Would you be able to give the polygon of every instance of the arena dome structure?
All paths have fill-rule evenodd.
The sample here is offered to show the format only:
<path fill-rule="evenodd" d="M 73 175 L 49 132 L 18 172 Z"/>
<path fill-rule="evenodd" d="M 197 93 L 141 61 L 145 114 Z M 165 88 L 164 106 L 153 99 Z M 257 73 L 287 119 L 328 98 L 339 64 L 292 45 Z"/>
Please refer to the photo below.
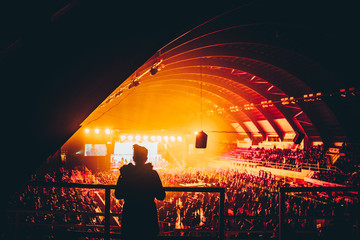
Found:
<path fill-rule="evenodd" d="M 238 11 L 230 11 L 190 30 L 161 48 L 118 87 L 82 122 L 80 132 L 86 128 L 115 129 L 124 132 L 145 133 L 149 131 L 157 132 L 186 133 L 203 130 L 210 135 L 209 142 L 212 138 L 211 134 L 218 134 L 215 138 L 224 138 L 229 142 L 238 140 L 243 141 L 250 141 L 256 144 L 274 139 L 281 142 L 292 142 L 295 137 L 303 134 L 305 145 L 323 143 L 330 146 L 337 142 L 345 142 L 346 134 L 330 105 L 336 97 L 356 90 L 345 86 L 324 64 L 327 57 L 325 53 L 330 44 L 328 36 L 298 25 L 264 22 L 248 24 L 239 24 L 242 20 Z"/>
<path fill-rule="evenodd" d="M 0 55 L 2 80 L 5 84 L 3 95 L 6 143 L 5 150 L 6 171 L 2 174 L 3 190 L 2 208 L 6 208 L 9 197 L 45 164 L 49 169 L 65 165 L 74 159 L 74 165 L 85 163 L 92 170 L 109 170 L 116 143 L 124 137 L 143 140 L 174 139 L 182 144 L 173 147 L 179 155 L 179 162 L 187 157 L 182 152 L 194 153 L 188 160 L 208 159 L 203 153 L 212 152 L 218 154 L 229 146 L 233 149 L 240 144 L 247 146 L 263 146 L 267 143 L 284 143 L 291 145 L 296 136 L 303 136 L 302 147 L 324 143 L 327 147 L 340 146 L 345 142 L 359 144 L 359 88 L 357 58 L 359 54 L 358 15 L 352 3 L 321 1 L 246 1 L 231 2 L 191 1 L 171 4 L 148 2 L 146 6 L 133 1 L 110 4 L 93 1 L 57 1 L 47 4 L 28 4 L 25 11 L 18 11 L 18 4 L 6 9 L 4 35 Z M 208 134 L 207 148 L 198 151 L 193 148 L 195 141 L 194 132 L 203 131 Z M 85 154 L 87 145 L 107 144 L 107 151 L 99 157 Z M 143 60 L 139 65 L 134 58 Z M 98 166 L 106 161 L 107 166 Z"/>

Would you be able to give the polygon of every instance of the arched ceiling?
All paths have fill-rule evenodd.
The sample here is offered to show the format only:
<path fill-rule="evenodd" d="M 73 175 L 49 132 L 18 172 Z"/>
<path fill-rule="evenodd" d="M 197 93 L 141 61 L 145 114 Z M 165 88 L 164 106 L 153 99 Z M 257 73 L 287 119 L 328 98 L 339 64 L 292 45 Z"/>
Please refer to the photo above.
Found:
<path fill-rule="evenodd" d="M 281 135 L 285 133 L 303 129 L 309 140 L 321 139 L 330 143 L 346 137 L 349 142 L 359 143 L 359 133 L 360 104 L 359 97 L 338 97 L 310 103 L 301 102 L 285 105 L 274 103 L 274 107 L 250 109 L 246 110 L 240 106 L 263 99 L 276 100 L 289 96 L 300 96 L 312 92 L 332 92 L 352 88 L 359 89 L 358 72 L 359 38 L 357 8 L 346 2 L 298 0 L 292 1 L 279 0 L 205 1 L 190 1 L 175 5 L 162 2 L 110 1 L 57 0 L 53 1 L 7 1 L 2 7 L 2 34 L 0 42 L 0 72 L 3 85 L 2 99 L 6 149 L 7 169 L 2 175 L 4 197 L 8 196 L 30 177 L 49 155 L 54 154 L 81 127 L 110 127 L 122 129 L 180 129 L 186 131 L 194 126 L 199 130 L 201 111 L 199 84 L 203 83 L 203 125 L 211 124 L 208 129 L 231 131 L 235 129 L 249 135 L 256 133 L 262 137 L 262 133 Z M 150 76 L 147 71 L 158 59 L 162 58 L 164 67 L 155 76 Z M 220 14 L 222 16 L 197 27 L 164 47 L 152 57 L 155 52 L 178 35 Z M 140 85 L 128 90 L 128 84 L 139 76 Z M 196 73 L 200 66 L 205 77 L 201 79 Z M 346 133 L 341 128 L 332 111 L 336 114 Z M 123 87 L 123 93 L 114 98 L 115 94 Z M 1 206 L 6 206 L 7 199 L 3 197 Z M 258 122 L 258 129 L 253 121 Z"/>
<path fill-rule="evenodd" d="M 296 132 L 304 133 L 308 142 L 321 141 L 328 143 L 344 140 L 344 132 L 332 111 L 324 101 L 305 102 L 295 101 L 285 105 L 280 102 L 285 98 L 301 98 L 305 95 L 319 91 L 319 80 L 333 87 L 337 87 L 337 82 L 327 70 L 317 61 L 306 55 L 297 36 L 308 34 L 309 30 L 294 26 L 275 24 L 232 25 L 218 28 L 210 23 L 192 31 L 162 48 L 127 79 L 83 122 L 81 126 L 108 126 L 121 129 L 143 129 L 152 130 L 161 129 L 186 130 L 191 131 L 195 128 L 202 128 L 209 131 L 231 131 L 231 126 L 241 126 L 235 130 L 240 134 L 250 136 L 261 136 L 264 141 L 269 136 L 277 136 L 282 140 L 287 136 L 293 137 Z M 199 124 L 204 119 L 219 119 L 222 124 L 208 126 Z M 149 71 L 155 65 L 160 70 L 153 76 Z M 139 126 L 122 120 L 125 114 L 133 123 L 139 122 Z M 129 88 L 133 81 L 141 83 L 139 85 Z"/>

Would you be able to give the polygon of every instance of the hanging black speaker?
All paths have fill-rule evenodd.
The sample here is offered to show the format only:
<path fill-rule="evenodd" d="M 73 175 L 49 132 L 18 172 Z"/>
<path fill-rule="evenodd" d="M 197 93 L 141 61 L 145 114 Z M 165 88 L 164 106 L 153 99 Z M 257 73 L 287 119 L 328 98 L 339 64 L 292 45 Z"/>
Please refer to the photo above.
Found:
<path fill-rule="evenodd" d="M 196 136 L 196 140 L 195 147 L 198 148 L 206 148 L 207 144 L 207 134 L 204 132 L 203 131 L 199 132 Z"/>

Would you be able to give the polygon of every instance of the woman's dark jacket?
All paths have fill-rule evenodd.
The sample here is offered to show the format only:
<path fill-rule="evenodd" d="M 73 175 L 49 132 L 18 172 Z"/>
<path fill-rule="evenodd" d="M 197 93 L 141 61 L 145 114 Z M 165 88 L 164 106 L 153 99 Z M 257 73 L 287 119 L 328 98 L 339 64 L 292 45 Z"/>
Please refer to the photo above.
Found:
<path fill-rule="evenodd" d="M 115 197 L 119 199 L 124 199 L 125 201 L 123 208 L 122 220 L 121 224 L 122 228 L 122 234 L 125 236 L 135 236 L 142 235 L 146 236 L 153 235 L 157 235 L 159 232 L 158 218 L 157 211 L 154 199 L 163 200 L 166 195 L 159 176 L 157 172 L 153 168 L 150 163 L 140 166 L 135 166 L 132 164 L 125 165 L 120 170 L 120 174 L 115 191 Z"/>

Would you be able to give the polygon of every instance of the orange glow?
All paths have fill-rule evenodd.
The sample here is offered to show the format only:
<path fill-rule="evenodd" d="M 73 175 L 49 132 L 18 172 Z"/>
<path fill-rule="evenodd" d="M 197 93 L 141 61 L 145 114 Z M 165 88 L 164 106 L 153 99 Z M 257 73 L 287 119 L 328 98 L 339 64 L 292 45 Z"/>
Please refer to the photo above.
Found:
<path fill-rule="evenodd" d="M 105 133 L 108 134 L 112 133 L 111 132 L 110 129 L 105 129 Z"/>
<path fill-rule="evenodd" d="M 235 142 L 238 138 L 242 139 L 247 136 L 246 132 L 260 132 L 255 128 L 249 127 L 242 131 L 241 136 L 236 132 L 246 124 L 237 125 L 235 131 L 231 123 L 239 121 L 249 121 L 249 117 L 242 111 L 238 110 L 228 117 L 218 114 L 205 114 L 209 112 L 216 113 L 218 108 L 229 110 L 226 101 L 221 100 L 227 91 L 218 96 L 217 92 L 227 84 L 222 84 L 216 87 L 216 83 L 209 79 L 209 84 L 204 84 L 204 100 L 201 107 L 199 84 L 195 83 L 201 80 L 198 71 L 199 62 L 194 61 L 195 67 L 191 61 L 183 66 L 180 60 L 172 70 L 171 63 L 169 69 L 153 76 L 146 74 L 140 79 L 141 84 L 130 90 L 126 86 L 134 79 L 128 78 L 114 93 L 124 89 L 124 94 L 113 100 L 114 103 L 104 105 L 101 109 L 84 121 L 83 127 L 95 120 L 96 127 L 103 131 L 108 127 L 113 129 L 111 133 L 117 133 L 121 136 L 114 139 L 124 142 L 138 142 L 158 143 L 159 155 L 175 167 L 208 165 L 209 159 L 219 156 L 224 148 L 224 143 Z M 207 149 L 195 149 L 195 135 L 202 130 L 209 133 Z M 235 106 L 249 103 L 240 97 L 233 101 Z M 269 128 L 269 123 L 263 121 L 255 126 L 260 125 L 270 132 L 276 131 Z M 282 115 L 278 114 L 277 119 L 282 119 Z M 213 71 L 207 67 L 205 71 Z M 238 83 L 230 88 L 238 87 Z M 89 131 L 93 134 L 94 127 Z M 98 119 L 100 113 L 102 117 Z M 187 70 L 191 72 L 182 72 Z M 258 118 L 262 120 L 267 118 Z M 142 69 L 139 74 L 143 73 Z"/>
<path fill-rule="evenodd" d="M 98 129 L 96 129 L 94 130 L 96 134 L 99 134 L 100 130 Z"/>
<path fill-rule="evenodd" d="M 219 156 L 227 146 L 223 143 L 235 143 L 241 139 L 249 145 L 251 141 L 249 137 L 264 131 L 267 135 L 279 132 L 294 133 L 292 126 L 284 116 L 274 107 L 266 111 L 267 115 L 250 104 L 253 99 L 257 103 L 261 103 L 271 106 L 271 102 L 254 89 L 238 82 L 234 82 L 230 79 L 237 74 L 242 74 L 255 83 L 268 82 L 250 73 L 235 69 L 231 70 L 231 78 L 228 71 L 218 71 L 212 64 L 218 62 L 206 59 L 202 69 L 202 56 L 187 52 L 175 57 L 164 60 L 165 69 L 153 76 L 149 72 L 149 61 L 137 70 L 116 89 L 109 97 L 114 102 L 103 104 L 81 124 L 89 127 L 92 134 L 96 125 L 101 131 L 111 127 L 111 134 L 119 133 L 122 142 L 145 142 L 158 145 L 160 156 L 175 165 L 181 166 L 206 165 L 209 159 Z M 200 129 L 208 133 L 208 145 L 206 149 L 195 149 L 194 144 Z M 201 71 L 213 77 L 204 79 L 205 83 L 199 84 L 202 80 Z M 243 105 L 254 109 L 249 112 L 244 112 Z M 232 65 L 226 66 L 226 60 L 222 69 L 231 69 Z M 272 87 L 272 92 L 277 93 L 280 89 Z M 95 135 L 94 140 L 99 141 L 99 135 Z M 272 122 L 268 120 L 268 116 L 273 116 Z M 238 96 L 234 99 L 234 93 L 239 92 Z M 131 89 L 127 88 L 136 80 Z M 176 56 L 169 52 L 169 56 Z M 230 108 L 228 101 L 232 103 Z M 118 136 L 114 139 L 119 140 Z M 223 114 L 214 114 L 219 112 Z"/>

